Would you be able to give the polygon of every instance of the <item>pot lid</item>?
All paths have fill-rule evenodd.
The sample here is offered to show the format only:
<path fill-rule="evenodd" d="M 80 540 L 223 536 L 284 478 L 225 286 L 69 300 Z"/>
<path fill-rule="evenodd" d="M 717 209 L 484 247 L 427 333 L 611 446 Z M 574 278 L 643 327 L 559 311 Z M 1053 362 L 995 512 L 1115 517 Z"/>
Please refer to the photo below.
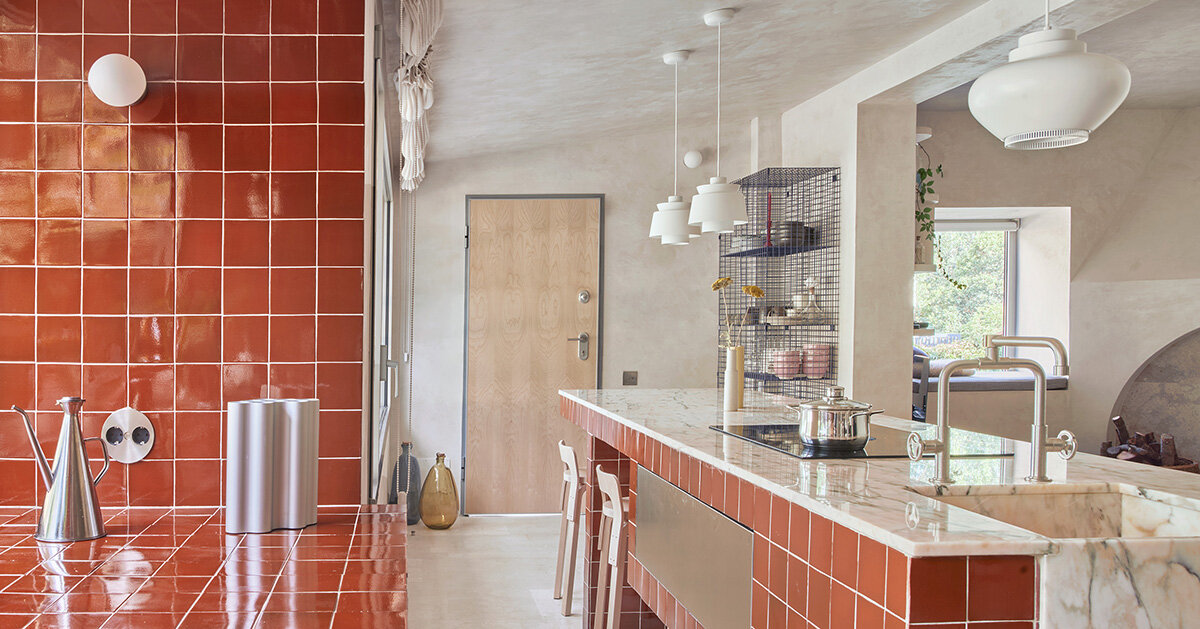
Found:
<path fill-rule="evenodd" d="M 844 388 L 840 386 L 831 386 L 826 388 L 826 395 L 822 398 L 805 401 L 800 404 L 800 408 L 822 411 L 845 411 L 849 410 L 856 411 L 871 409 L 871 404 L 850 400 L 844 396 Z"/>

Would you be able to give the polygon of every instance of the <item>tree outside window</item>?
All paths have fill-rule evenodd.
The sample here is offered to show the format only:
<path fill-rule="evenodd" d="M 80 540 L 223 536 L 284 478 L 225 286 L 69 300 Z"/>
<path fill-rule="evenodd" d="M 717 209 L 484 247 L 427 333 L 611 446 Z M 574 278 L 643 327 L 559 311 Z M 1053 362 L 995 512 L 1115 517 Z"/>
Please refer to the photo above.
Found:
<path fill-rule="evenodd" d="M 1006 287 L 1006 233 L 999 231 L 959 231 L 939 233 L 941 249 L 948 273 L 966 286 L 961 291 L 937 273 L 918 273 L 914 279 L 914 319 L 929 323 L 935 334 L 931 336 L 917 337 L 913 340 L 933 358 L 977 358 L 983 356 L 982 339 L 985 334 L 1002 334 L 1004 330 Z"/>

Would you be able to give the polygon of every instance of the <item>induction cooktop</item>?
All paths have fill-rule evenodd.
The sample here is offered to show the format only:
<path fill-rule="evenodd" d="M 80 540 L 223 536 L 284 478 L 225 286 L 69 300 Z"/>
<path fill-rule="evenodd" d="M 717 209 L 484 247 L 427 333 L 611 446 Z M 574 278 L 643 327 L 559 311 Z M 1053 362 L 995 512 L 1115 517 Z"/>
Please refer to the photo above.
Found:
<path fill-rule="evenodd" d="M 893 458 L 907 458 L 906 442 L 910 431 L 871 424 L 870 438 L 864 448 L 854 451 L 819 449 L 805 446 L 800 438 L 799 425 L 795 423 L 778 423 L 774 424 L 747 424 L 715 425 L 709 426 L 713 430 L 749 441 L 789 455 L 804 459 Z M 975 433 L 961 432 L 951 435 L 952 457 L 999 457 L 1012 456 L 1014 452 L 1013 442 L 1008 439 Z"/>

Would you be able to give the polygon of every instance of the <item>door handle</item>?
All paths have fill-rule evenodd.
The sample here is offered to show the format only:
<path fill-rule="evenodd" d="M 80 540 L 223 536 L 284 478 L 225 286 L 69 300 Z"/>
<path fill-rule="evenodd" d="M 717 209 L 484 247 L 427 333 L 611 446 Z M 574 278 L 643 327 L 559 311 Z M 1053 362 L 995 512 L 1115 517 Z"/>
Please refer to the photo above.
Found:
<path fill-rule="evenodd" d="M 589 344 L 590 336 L 585 332 L 581 332 L 578 337 L 568 338 L 567 341 L 572 342 L 579 342 L 578 351 L 578 356 L 580 360 L 587 360 L 589 356 Z"/>

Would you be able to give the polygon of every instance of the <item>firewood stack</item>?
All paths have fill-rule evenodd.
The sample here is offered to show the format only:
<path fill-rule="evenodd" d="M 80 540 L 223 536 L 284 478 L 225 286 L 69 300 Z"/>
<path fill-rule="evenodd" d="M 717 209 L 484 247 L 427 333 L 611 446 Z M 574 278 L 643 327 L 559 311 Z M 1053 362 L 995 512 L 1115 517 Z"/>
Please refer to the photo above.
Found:
<path fill-rule="evenodd" d="M 1148 464 L 1189 472 L 1200 473 L 1200 466 L 1195 461 L 1178 456 L 1174 437 L 1170 434 L 1165 433 L 1160 436 L 1152 432 L 1145 433 L 1135 432 L 1131 435 L 1122 417 L 1116 416 L 1111 419 L 1115 429 L 1118 442 L 1105 441 L 1101 447 L 1101 454 L 1116 459 Z"/>

